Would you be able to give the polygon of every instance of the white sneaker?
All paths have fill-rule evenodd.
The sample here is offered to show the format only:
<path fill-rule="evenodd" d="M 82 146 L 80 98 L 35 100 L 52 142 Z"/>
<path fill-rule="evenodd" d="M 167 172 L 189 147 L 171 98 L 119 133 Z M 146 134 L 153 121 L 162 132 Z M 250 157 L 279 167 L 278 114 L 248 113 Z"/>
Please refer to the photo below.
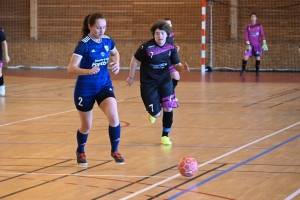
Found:
<path fill-rule="evenodd" d="M 4 96 L 5 94 L 5 85 L 1 85 L 3 86 L 0 86 L 0 95 Z"/>

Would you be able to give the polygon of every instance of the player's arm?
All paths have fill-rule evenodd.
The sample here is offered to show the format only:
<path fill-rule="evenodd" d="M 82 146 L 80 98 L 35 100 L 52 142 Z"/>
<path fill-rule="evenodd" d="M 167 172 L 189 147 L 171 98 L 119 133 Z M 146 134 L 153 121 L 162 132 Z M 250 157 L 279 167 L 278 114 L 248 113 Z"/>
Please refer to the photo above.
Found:
<path fill-rule="evenodd" d="M 247 24 L 244 29 L 244 35 L 246 42 L 246 50 L 250 51 L 252 48 L 250 44 L 249 37 L 249 32 Z"/>
<path fill-rule="evenodd" d="M 130 70 L 129 75 L 126 80 L 127 85 L 130 86 L 132 85 L 134 81 L 135 75 L 136 70 L 140 63 L 140 61 L 139 61 L 133 56 L 130 63 Z"/>
<path fill-rule="evenodd" d="M 91 69 L 85 69 L 79 68 L 79 65 L 82 58 L 81 56 L 74 54 L 73 54 L 69 63 L 67 71 L 68 74 L 85 75 L 92 75 L 98 73 L 100 70 L 99 66 L 96 66 Z"/>
<path fill-rule="evenodd" d="M 113 73 L 116 74 L 119 72 L 120 68 L 120 55 L 117 49 L 115 47 L 112 51 L 111 49 L 110 56 L 111 54 L 111 58 L 113 62 L 110 63 L 110 67 L 111 67 Z"/>
<path fill-rule="evenodd" d="M 2 48 L 4 52 L 5 60 L 7 64 L 10 60 L 10 58 L 8 54 L 8 46 L 6 41 L 5 39 L 2 43 Z"/>
<path fill-rule="evenodd" d="M 181 48 L 177 45 L 174 45 L 177 51 L 177 53 L 180 49 Z"/>
<path fill-rule="evenodd" d="M 263 41 L 262 49 L 265 51 L 269 50 L 268 49 L 267 42 L 266 44 L 266 39 L 262 25 L 260 25 L 260 35 Z"/>
<path fill-rule="evenodd" d="M 247 24 L 244 28 L 244 37 L 247 44 L 248 41 L 250 45 L 249 38 L 249 32 Z"/>
<path fill-rule="evenodd" d="M 180 63 L 174 65 L 175 69 L 179 72 L 183 72 L 186 71 L 190 72 L 189 67 L 187 63 L 182 64 Z"/>
<path fill-rule="evenodd" d="M 175 47 L 171 52 L 170 61 L 171 65 L 173 65 L 175 69 L 179 72 L 190 71 L 189 68 L 188 64 L 186 63 L 182 64 L 180 61 L 178 53 Z"/>
<path fill-rule="evenodd" d="M 261 38 L 263 39 L 261 40 L 266 40 L 266 38 L 264 32 L 263 27 L 264 26 L 260 25 L 260 30 L 259 28 Z"/>

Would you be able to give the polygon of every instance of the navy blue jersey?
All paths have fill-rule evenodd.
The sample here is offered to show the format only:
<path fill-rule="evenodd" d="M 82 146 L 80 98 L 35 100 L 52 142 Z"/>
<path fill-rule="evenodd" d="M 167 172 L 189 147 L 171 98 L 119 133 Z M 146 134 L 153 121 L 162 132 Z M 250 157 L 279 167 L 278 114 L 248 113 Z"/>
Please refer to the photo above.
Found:
<path fill-rule="evenodd" d="M 0 47 L 0 60 L 3 60 L 3 55 L 2 42 L 6 41 L 6 40 L 5 36 L 4 31 L 1 27 L 0 30 L 0 44 L 1 42 Z"/>
<path fill-rule="evenodd" d="M 107 36 L 104 35 L 101 40 L 101 42 L 97 42 L 93 40 L 90 36 L 87 36 L 80 41 L 75 49 L 74 54 L 83 57 L 80 64 L 80 68 L 86 69 L 90 69 L 95 66 L 99 66 L 100 70 L 97 74 L 91 75 L 79 75 L 77 79 L 74 91 L 76 95 L 87 96 L 94 95 L 98 93 L 101 89 L 107 86 L 112 86 L 110 75 L 108 71 L 107 66 L 110 56 L 110 51 L 114 49 L 115 45 L 113 40 Z"/>
<path fill-rule="evenodd" d="M 161 83 L 165 81 L 166 79 L 170 79 L 169 66 L 180 63 L 179 57 L 175 46 L 167 42 L 162 46 L 157 45 L 154 39 L 151 39 L 141 45 L 135 53 L 134 56 L 137 60 L 141 62 L 140 71 L 140 83 L 152 82 Z"/>
<path fill-rule="evenodd" d="M 174 44 L 174 32 L 171 32 L 168 38 L 167 37 L 167 42 L 171 44 Z"/>

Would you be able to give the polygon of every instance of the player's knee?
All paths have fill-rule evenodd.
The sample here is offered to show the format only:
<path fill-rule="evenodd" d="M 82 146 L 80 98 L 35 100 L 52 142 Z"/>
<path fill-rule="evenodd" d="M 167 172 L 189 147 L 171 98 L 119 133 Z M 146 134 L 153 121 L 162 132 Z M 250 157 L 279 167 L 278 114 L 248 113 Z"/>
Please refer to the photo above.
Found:
<path fill-rule="evenodd" d="M 119 120 L 118 115 L 113 115 L 115 116 L 111 116 L 108 120 L 109 120 L 109 124 L 111 127 L 115 127 L 119 125 L 120 124 Z"/>
<path fill-rule="evenodd" d="M 171 73 L 171 78 L 176 80 L 180 80 L 180 77 L 179 72 L 176 71 L 176 72 Z"/>
<path fill-rule="evenodd" d="M 115 127 L 119 125 L 121 123 L 119 121 L 115 121 L 111 123 L 108 124 L 112 127 Z"/>
<path fill-rule="evenodd" d="M 166 112 L 170 112 L 174 109 L 172 108 L 163 108 L 163 111 Z"/>
<path fill-rule="evenodd" d="M 81 125 L 80 129 L 79 127 L 79 132 L 84 134 L 89 133 L 91 129 L 91 125 Z"/>
<path fill-rule="evenodd" d="M 159 113 L 153 116 L 153 117 L 157 118 L 160 117 L 161 113 L 161 110 Z"/>

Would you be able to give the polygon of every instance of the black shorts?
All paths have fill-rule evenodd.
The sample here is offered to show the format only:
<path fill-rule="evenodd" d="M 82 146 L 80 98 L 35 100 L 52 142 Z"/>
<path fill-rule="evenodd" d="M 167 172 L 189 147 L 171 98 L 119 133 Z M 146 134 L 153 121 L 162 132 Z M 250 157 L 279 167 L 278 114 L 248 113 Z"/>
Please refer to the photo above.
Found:
<path fill-rule="evenodd" d="M 95 102 L 96 100 L 98 105 L 104 100 L 109 97 L 111 97 L 115 98 L 113 86 L 109 86 L 105 87 L 98 93 L 94 95 L 90 96 L 83 96 L 75 94 L 74 95 L 74 103 L 78 111 L 87 112 L 92 110 Z"/>
<path fill-rule="evenodd" d="M 150 115 L 154 116 L 160 112 L 162 108 L 177 108 L 178 106 L 177 104 L 173 86 L 172 79 L 169 79 L 169 80 L 161 84 L 153 83 L 142 83 L 140 87 L 141 96 L 146 109 Z"/>

